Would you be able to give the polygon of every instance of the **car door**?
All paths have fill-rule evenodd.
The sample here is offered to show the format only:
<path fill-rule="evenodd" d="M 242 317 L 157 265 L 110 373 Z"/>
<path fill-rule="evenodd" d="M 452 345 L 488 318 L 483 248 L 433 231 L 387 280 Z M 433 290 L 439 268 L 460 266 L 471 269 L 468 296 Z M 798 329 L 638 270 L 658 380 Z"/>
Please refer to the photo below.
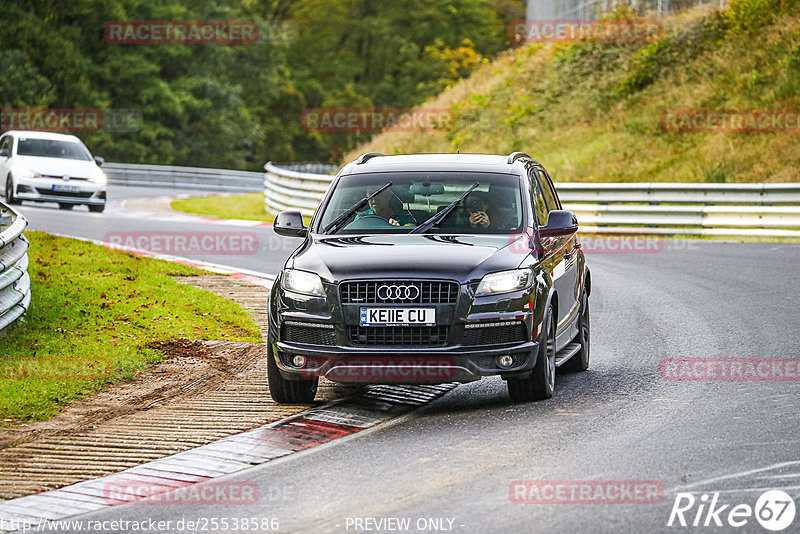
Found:
<path fill-rule="evenodd" d="M 4 187 L 6 178 L 9 172 L 9 164 L 12 153 L 13 143 L 13 139 L 11 135 L 7 134 L 0 138 L 0 150 L 4 149 L 8 150 L 9 156 L 5 157 L 0 157 L 0 187 Z"/>
<path fill-rule="evenodd" d="M 559 349 L 570 341 L 577 333 L 577 321 L 579 308 L 578 250 L 575 246 L 577 242 L 577 234 L 556 238 L 552 238 L 551 248 L 556 262 L 551 270 L 555 288 L 558 292 L 558 328 L 557 345 Z M 562 209 L 560 202 L 550 177 L 542 167 L 538 167 L 536 171 L 539 184 L 542 189 L 542 193 L 547 204 L 548 212 Z"/>

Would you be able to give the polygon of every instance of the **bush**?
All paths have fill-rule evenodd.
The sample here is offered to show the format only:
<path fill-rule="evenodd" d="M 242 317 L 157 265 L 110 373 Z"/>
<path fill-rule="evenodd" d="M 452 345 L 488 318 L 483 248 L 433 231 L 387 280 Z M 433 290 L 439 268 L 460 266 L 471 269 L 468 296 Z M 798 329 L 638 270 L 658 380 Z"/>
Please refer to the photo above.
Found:
<path fill-rule="evenodd" d="M 787 13 L 800 7 L 800 0 L 731 0 L 727 16 L 731 23 L 733 29 L 746 32 L 750 32 L 758 30 L 770 24 L 776 16 L 782 13 Z"/>

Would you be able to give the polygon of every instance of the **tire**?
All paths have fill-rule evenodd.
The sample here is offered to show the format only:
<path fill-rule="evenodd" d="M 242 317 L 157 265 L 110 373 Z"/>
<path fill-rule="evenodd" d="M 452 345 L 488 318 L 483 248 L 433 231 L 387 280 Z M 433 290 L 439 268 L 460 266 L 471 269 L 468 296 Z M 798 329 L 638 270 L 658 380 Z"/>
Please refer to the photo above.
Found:
<path fill-rule="evenodd" d="M 18 205 L 22 202 L 16 198 L 13 193 L 13 180 L 11 175 L 9 174 L 6 179 L 5 190 L 5 196 L 6 202 L 10 205 Z"/>
<path fill-rule="evenodd" d="M 88 208 L 90 212 L 95 213 L 101 213 L 104 211 L 105 205 L 88 205 Z"/>
<path fill-rule="evenodd" d="M 580 351 L 569 359 L 563 366 L 564 370 L 570 372 L 583 372 L 588 370 L 590 362 L 590 324 L 589 301 L 585 290 L 582 296 L 578 328 L 579 332 L 575 339 L 581 346 Z"/>
<path fill-rule="evenodd" d="M 74 206 L 73 204 L 63 203 L 59 203 L 59 209 L 64 210 L 72 210 Z"/>
<path fill-rule="evenodd" d="M 316 378 L 309 380 L 287 380 L 282 376 L 275 360 L 275 356 L 271 340 L 268 344 L 267 365 L 267 371 L 270 395 L 274 401 L 280 404 L 311 404 L 315 397 L 318 385 L 318 379 Z"/>
<path fill-rule="evenodd" d="M 553 396 L 556 372 L 555 361 L 556 352 L 555 347 L 555 330 L 556 326 L 552 307 L 549 307 L 543 322 L 542 341 L 539 347 L 536 364 L 528 377 L 519 379 L 508 379 L 507 384 L 510 397 L 515 402 L 524 402 L 549 399 Z"/>

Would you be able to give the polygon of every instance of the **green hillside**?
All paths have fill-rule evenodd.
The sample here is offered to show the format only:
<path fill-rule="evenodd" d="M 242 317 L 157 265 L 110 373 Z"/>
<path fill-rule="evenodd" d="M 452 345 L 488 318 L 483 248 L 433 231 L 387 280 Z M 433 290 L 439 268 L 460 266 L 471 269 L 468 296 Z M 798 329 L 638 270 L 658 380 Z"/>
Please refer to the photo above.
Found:
<path fill-rule="evenodd" d="M 800 0 L 733 0 L 726 12 L 693 11 L 664 20 L 665 33 L 647 43 L 620 43 L 582 42 L 526 45 L 502 55 L 421 107 L 452 109 L 454 119 L 436 129 L 385 132 L 346 156 L 348 160 L 363 152 L 405 153 L 416 152 L 474 152 L 504 153 L 525 150 L 547 166 L 559 181 L 588 181 L 787 182 L 800 180 Z M 674 131 L 676 125 L 685 124 L 686 115 L 669 115 L 671 128 L 663 127 L 665 113 L 676 110 L 722 110 L 738 112 L 747 126 L 751 111 L 791 111 L 774 122 L 744 132 L 726 128 L 706 133 Z M 617 17 L 624 18 L 631 15 L 617 12 Z"/>

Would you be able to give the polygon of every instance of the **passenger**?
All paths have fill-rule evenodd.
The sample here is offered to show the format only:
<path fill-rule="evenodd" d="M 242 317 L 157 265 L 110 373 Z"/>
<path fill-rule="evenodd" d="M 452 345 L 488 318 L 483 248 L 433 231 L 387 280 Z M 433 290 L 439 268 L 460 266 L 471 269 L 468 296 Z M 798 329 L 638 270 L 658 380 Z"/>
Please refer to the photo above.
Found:
<path fill-rule="evenodd" d="M 487 197 L 482 192 L 474 192 L 469 194 L 464 201 L 464 210 L 471 228 L 488 228 L 493 227 L 492 214 L 494 210 Z"/>

